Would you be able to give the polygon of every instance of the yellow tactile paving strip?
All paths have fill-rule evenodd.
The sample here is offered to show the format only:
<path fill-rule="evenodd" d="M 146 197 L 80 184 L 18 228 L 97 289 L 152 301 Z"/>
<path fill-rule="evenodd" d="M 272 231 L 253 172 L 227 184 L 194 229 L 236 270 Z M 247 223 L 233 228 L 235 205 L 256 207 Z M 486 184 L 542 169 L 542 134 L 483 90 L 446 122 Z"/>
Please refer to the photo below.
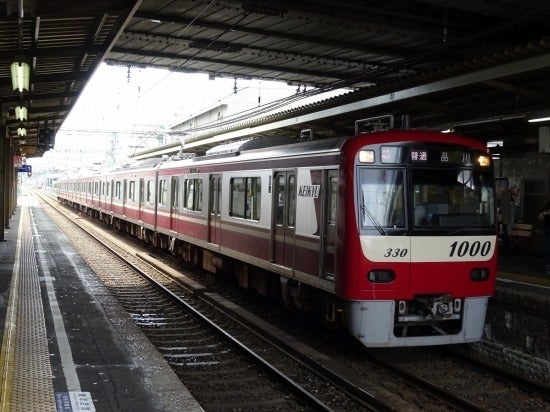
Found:
<path fill-rule="evenodd" d="M 56 408 L 43 308 L 40 292 L 40 286 L 38 276 L 38 270 L 32 236 L 28 207 L 22 207 L 17 247 L 5 329 L 0 358 L 1 378 L 0 393 L 0 412 L 38 411 L 45 412 L 50 411 L 55 412 Z"/>
<path fill-rule="evenodd" d="M 539 277 L 525 274 L 515 273 L 503 271 L 498 271 L 498 277 L 518 282 L 520 282 L 542 286 L 550 287 L 550 277 Z"/>

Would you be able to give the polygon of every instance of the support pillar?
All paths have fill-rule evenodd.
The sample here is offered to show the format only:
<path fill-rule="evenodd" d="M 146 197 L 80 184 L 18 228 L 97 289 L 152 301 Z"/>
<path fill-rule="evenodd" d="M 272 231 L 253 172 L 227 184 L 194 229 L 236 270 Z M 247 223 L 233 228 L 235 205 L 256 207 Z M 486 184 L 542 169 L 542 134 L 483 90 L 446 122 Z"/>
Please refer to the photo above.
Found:
<path fill-rule="evenodd" d="M 0 125 L 0 137 L 1 141 L 0 146 L 0 200 L 0 217 L 2 225 L 0 232 L 0 241 L 4 241 L 5 239 L 4 233 L 6 228 L 9 228 L 9 193 L 10 193 L 7 172 L 9 166 L 7 160 L 7 154 L 9 145 L 9 141 L 6 137 L 6 128 L 3 121 Z"/>

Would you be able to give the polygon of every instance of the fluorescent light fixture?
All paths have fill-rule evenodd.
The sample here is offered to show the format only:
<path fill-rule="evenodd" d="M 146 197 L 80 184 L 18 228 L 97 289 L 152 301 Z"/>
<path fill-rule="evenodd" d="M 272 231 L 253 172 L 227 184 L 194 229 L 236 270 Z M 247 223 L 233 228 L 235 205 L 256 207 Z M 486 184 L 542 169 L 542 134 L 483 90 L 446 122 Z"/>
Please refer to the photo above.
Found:
<path fill-rule="evenodd" d="M 528 119 L 528 122 L 532 123 L 537 122 L 541 122 L 550 121 L 550 116 L 546 115 L 548 116 L 541 117 L 537 117 L 530 119 Z"/>
<path fill-rule="evenodd" d="M 487 141 L 487 147 L 490 148 L 500 146 L 502 147 L 504 144 L 503 140 L 491 140 Z"/>
<path fill-rule="evenodd" d="M 28 63 L 16 61 L 11 66 L 11 74 L 13 90 L 18 90 L 21 92 L 29 90 L 30 80 L 30 67 Z"/>
<path fill-rule="evenodd" d="M 27 120 L 28 113 L 28 109 L 24 106 L 17 106 L 15 109 L 15 115 L 17 120 L 23 121 Z"/>
<path fill-rule="evenodd" d="M 19 136 L 26 136 L 27 134 L 27 132 L 25 128 L 23 127 L 19 127 L 17 130 L 18 137 Z"/>

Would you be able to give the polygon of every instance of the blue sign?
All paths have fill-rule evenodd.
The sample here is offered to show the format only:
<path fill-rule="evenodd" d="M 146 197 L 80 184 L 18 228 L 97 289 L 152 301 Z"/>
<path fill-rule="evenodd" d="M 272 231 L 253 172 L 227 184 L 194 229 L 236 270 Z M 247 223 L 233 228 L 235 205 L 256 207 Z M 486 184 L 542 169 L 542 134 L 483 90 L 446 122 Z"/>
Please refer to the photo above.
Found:
<path fill-rule="evenodd" d="M 32 173 L 32 166 L 26 164 L 19 167 L 17 167 L 17 172 L 21 172 Z"/>

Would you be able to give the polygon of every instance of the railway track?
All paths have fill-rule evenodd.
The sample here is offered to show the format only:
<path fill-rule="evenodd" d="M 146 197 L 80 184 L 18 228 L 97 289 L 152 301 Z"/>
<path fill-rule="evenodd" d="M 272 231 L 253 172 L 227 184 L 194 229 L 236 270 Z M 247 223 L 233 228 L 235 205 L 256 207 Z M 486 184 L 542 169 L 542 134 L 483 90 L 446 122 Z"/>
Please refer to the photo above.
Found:
<path fill-rule="evenodd" d="M 349 353 L 340 358 L 328 356 L 317 350 L 308 347 L 288 334 L 204 287 L 143 252 L 130 251 L 123 241 L 114 239 L 84 219 L 73 218 L 103 244 L 108 244 L 118 258 L 106 259 L 104 254 L 91 252 L 91 257 L 85 257 L 104 282 L 113 292 L 134 320 L 155 345 L 185 384 L 207 410 L 251 410 L 255 409 L 286 410 L 411 410 L 419 408 L 430 410 L 503 410 L 489 407 L 475 397 L 470 399 L 457 389 L 448 389 L 406 369 L 393 366 L 386 361 L 358 355 L 359 360 L 351 359 Z M 99 271 L 93 265 L 94 254 L 98 261 Z M 182 286 L 181 281 L 186 281 L 187 287 Z"/>
<path fill-rule="evenodd" d="M 205 293 L 202 286 L 188 280 L 186 287 L 165 274 L 158 263 L 156 268 L 149 263 L 151 259 L 128 248 L 123 242 L 103 233 L 84 219 L 77 217 L 72 221 L 108 249 L 113 256 L 95 252 L 86 258 L 103 282 L 158 349 L 191 392 L 208 411 L 221 410 L 332 410 L 342 408 L 348 410 L 375 410 L 384 407 L 369 393 L 362 393 L 363 399 L 347 391 L 343 383 L 335 384 L 303 363 L 299 359 L 257 334 L 249 327 L 223 312 L 223 307 L 232 304 L 211 294 Z M 99 269 L 94 267 L 94 256 Z M 176 275 L 181 282 L 182 275 Z M 358 393 L 357 388 L 351 388 Z"/>

